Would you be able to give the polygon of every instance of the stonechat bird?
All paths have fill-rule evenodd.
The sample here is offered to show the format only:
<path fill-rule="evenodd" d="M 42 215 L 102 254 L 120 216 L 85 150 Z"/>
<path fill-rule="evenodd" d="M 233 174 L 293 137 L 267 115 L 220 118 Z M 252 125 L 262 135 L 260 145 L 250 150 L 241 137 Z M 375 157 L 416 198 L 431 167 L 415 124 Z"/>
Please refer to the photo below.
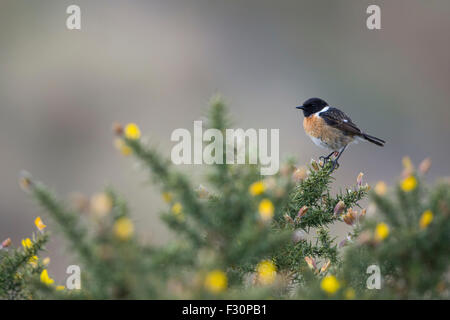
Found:
<path fill-rule="evenodd" d="M 330 106 L 327 102 L 319 98 L 310 98 L 303 103 L 303 105 L 295 108 L 303 110 L 304 117 L 303 126 L 305 131 L 316 145 L 323 147 L 332 151 L 328 156 L 322 156 L 318 159 L 323 160 L 324 164 L 328 162 L 333 154 L 335 154 L 335 160 L 331 161 L 333 162 L 332 171 L 339 166 L 338 161 L 343 152 L 350 143 L 360 140 L 366 140 L 379 146 L 383 146 L 385 141 L 365 133 L 359 129 L 345 113 L 338 109 Z"/>

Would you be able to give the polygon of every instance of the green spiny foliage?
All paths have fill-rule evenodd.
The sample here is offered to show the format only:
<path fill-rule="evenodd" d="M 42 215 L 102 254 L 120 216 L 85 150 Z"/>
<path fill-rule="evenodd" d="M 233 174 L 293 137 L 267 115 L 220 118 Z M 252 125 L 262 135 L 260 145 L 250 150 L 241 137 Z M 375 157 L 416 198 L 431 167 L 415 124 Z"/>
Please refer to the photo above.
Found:
<path fill-rule="evenodd" d="M 161 246 L 144 243 L 134 231 L 133 220 L 125 200 L 110 187 L 91 199 L 88 212 L 84 206 L 74 206 L 58 200 L 48 188 L 28 177 L 23 177 L 27 189 L 58 226 L 82 272 L 81 290 L 56 290 L 57 286 L 41 279 L 46 267 L 40 259 L 36 262 L 33 257 L 43 250 L 49 234 L 41 229 L 27 248 L 9 249 L 7 245 L 0 247 L 0 298 L 8 299 L 49 298 L 83 299 L 247 298 L 448 298 L 449 228 L 450 189 L 447 181 L 432 187 L 426 187 L 421 176 L 409 168 L 402 183 L 390 192 L 371 192 L 373 212 L 365 218 L 365 210 L 357 211 L 359 201 L 366 197 L 370 187 L 362 185 L 360 176 L 355 186 L 334 194 L 330 190 L 333 180 L 330 163 L 320 164 L 313 161 L 310 166 L 296 169 L 292 160 L 286 161 L 275 176 L 261 178 L 258 165 L 210 165 L 201 186 L 193 185 L 191 178 L 179 171 L 153 147 L 143 143 L 138 134 L 130 135 L 119 126 L 116 130 L 120 147 L 125 154 L 132 153 L 150 173 L 154 181 L 160 188 L 168 207 L 159 216 L 176 235 L 175 240 Z M 212 101 L 207 126 L 224 132 L 231 124 L 224 102 L 217 98 Z M 380 267 L 383 285 L 380 290 L 367 290 L 367 267 L 374 264 Z M 337 222 L 354 226 L 347 239 L 338 245 L 328 229 Z M 222 154 L 225 160 L 225 145 Z"/>
<path fill-rule="evenodd" d="M 381 290 L 363 290 L 359 293 L 361 297 L 374 298 L 420 299 L 427 298 L 444 298 L 448 299 L 449 295 L 450 232 L 450 190 L 448 181 L 442 181 L 432 188 L 427 187 L 419 175 L 413 173 L 398 185 L 387 195 L 379 195 L 373 192 L 372 199 L 380 214 L 366 221 L 355 240 L 355 245 L 350 246 L 346 254 L 345 264 L 342 269 L 343 279 L 357 288 L 364 288 L 366 280 L 364 274 L 368 265 L 375 264 L 380 267 L 382 277 Z M 384 239 L 379 238 L 380 228 L 385 223 L 389 231 Z M 417 181 L 417 186 L 410 190 L 403 184 L 406 180 Z"/>
<path fill-rule="evenodd" d="M 48 238 L 47 234 L 38 233 L 38 234 L 33 235 L 32 239 L 24 239 L 22 249 L 9 250 L 2 245 L 0 251 L 0 298 L 5 299 L 28 299 L 32 297 L 32 286 L 30 286 L 32 278 L 40 274 L 44 267 L 41 262 L 37 261 L 35 258 L 39 251 L 43 250 Z"/>

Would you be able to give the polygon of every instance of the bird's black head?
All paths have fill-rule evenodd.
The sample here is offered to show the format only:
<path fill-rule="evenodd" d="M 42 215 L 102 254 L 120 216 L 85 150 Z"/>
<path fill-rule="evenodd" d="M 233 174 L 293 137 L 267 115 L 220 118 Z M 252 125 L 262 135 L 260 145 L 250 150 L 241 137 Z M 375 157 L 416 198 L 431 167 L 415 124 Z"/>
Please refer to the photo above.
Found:
<path fill-rule="evenodd" d="M 304 116 L 307 117 L 314 113 L 315 113 L 321 110 L 327 106 L 329 106 L 327 102 L 319 98 L 310 98 L 304 102 L 302 106 L 299 106 L 295 108 L 303 110 Z"/>

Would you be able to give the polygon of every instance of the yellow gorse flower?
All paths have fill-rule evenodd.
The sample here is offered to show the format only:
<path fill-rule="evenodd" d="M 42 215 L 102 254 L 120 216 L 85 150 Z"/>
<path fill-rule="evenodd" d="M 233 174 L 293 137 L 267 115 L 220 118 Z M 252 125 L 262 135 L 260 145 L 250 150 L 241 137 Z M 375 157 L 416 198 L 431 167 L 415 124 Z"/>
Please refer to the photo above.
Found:
<path fill-rule="evenodd" d="M 52 285 L 54 282 L 54 280 L 49 277 L 47 269 L 45 269 L 41 272 L 40 277 L 40 281 L 45 284 L 48 285 Z"/>
<path fill-rule="evenodd" d="M 62 285 L 59 285 L 55 287 L 55 290 L 60 291 L 65 289 L 66 288 Z"/>
<path fill-rule="evenodd" d="M 129 218 L 125 217 L 120 217 L 122 218 L 117 219 L 113 227 L 113 229 L 115 236 L 121 240 L 127 240 L 133 235 L 134 231 L 134 226 L 132 222 Z"/>
<path fill-rule="evenodd" d="M 28 263 L 34 267 L 36 267 L 38 262 L 38 257 L 35 255 L 31 257 L 30 258 L 28 261 Z"/>
<path fill-rule="evenodd" d="M 171 209 L 172 212 L 180 222 L 184 221 L 183 207 L 182 207 L 181 203 L 177 202 L 175 203 L 174 203 Z"/>
<path fill-rule="evenodd" d="M 402 180 L 401 185 L 400 185 L 402 190 L 405 192 L 409 192 L 415 189 L 417 185 L 417 179 L 413 176 L 411 175 L 406 178 Z"/>
<path fill-rule="evenodd" d="M 389 234 L 389 228 L 387 224 L 383 223 L 378 223 L 375 230 L 375 239 L 378 241 L 384 240 Z"/>
<path fill-rule="evenodd" d="M 250 185 L 249 190 L 250 194 L 254 196 L 260 195 L 261 194 L 265 192 L 266 188 L 266 187 L 264 183 L 265 182 L 259 181 L 258 182 L 254 182 L 254 183 Z"/>
<path fill-rule="evenodd" d="M 270 200 L 268 199 L 263 199 L 259 204 L 258 210 L 261 218 L 262 218 L 263 221 L 268 221 L 272 219 L 274 215 L 274 206 Z"/>
<path fill-rule="evenodd" d="M 268 260 L 264 260 L 259 263 L 257 267 L 257 271 L 258 279 L 262 284 L 266 285 L 270 284 L 274 282 L 276 277 L 276 267 L 274 263 L 272 261 Z"/>
<path fill-rule="evenodd" d="M 41 231 L 46 228 L 46 226 L 43 222 L 41 218 L 38 216 L 35 220 L 34 222 L 37 228 Z"/>
<path fill-rule="evenodd" d="M 182 209 L 183 209 L 181 204 L 178 202 L 177 202 L 172 206 L 171 211 L 176 215 L 178 215 L 182 213 Z"/>
<path fill-rule="evenodd" d="M 118 138 L 114 140 L 114 144 L 117 150 L 118 149 L 122 155 L 127 156 L 131 154 L 132 153 L 132 149 L 128 146 L 126 144 L 121 138 Z"/>
<path fill-rule="evenodd" d="M 172 213 L 176 216 L 179 221 L 183 221 L 184 219 L 183 209 L 182 205 L 178 202 L 175 202 L 171 209 Z"/>
<path fill-rule="evenodd" d="M 30 238 L 25 238 L 27 239 L 22 239 L 22 241 L 21 242 L 24 249 L 30 249 L 32 246 L 32 240 L 31 242 Z"/>
<path fill-rule="evenodd" d="M 223 271 L 219 270 L 214 270 L 210 272 L 209 272 L 206 277 L 204 283 L 205 288 L 209 291 L 216 294 L 221 292 L 225 290 L 227 287 L 227 277 L 225 273 Z"/>
<path fill-rule="evenodd" d="M 320 285 L 321 289 L 327 293 L 327 294 L 332 295 L 336 293 L 339 289 L 340 288 L 340 284 L 336 277 L 332 275 L 327 275 L 329 276 L 324 277 L 321 282 Z"/>
<path fill-rule="evenodd" d="M 42 261 L 43 265 L 47 266 L 48 265 L 50 264 L 50 258 L 48 257 L 44 258 Z"/>
<path fill-rule="evenodd" d="M 433 218 L 433 214 L 431 210 L 426 210 L 422 215 L 419 222 L 419 225 L 421 229 L 424 229 L 432 222 Z"/>
<path fill-rule="evenodd" d="M 172 194 L 169 192 L 164 192 L 162 193 L 162 197 L 164 201 L 164 202 L 169 203 L 172 201 Z"/>
<path fill-rule="evenodd" d="M 139 127 L 134 123 L 130 123 L 126 125 L 124 131 L 125 137 L 131 140 L 136 140 L 140 138 L 141 134 Z"/>

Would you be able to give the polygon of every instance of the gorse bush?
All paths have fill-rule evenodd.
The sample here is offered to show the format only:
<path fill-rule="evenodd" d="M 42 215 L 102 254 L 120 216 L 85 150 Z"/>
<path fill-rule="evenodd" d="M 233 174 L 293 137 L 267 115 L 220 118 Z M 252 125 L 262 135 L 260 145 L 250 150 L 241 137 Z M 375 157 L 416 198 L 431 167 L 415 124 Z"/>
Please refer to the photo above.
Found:
<path fill-rule="evenodd" d="M 41 257 L 50 234 L 41 217 L 36 219 L 37 234 L 23 240 L 22 246 L 14 249 L 9 239 L 3 241 L 0 252 L 0 297 L 4 299 L 43 299 L 50 298 L 73 299 L 199 299 L 334 298 L 343 299 L 366 298 L 448 298 L 450 189 L 448 181 L 443 181 L 432 187 L 425 186 L 422 177 L 430 165 L 427 159 L 416 172 L 408 160 L 404 161 L 405 171 L 399 185 L 390 190 L 381 182 L 371 191 L 369 186 L 362 183 L 361 173 L 353 186 L 334 194 L 329 190 L 334 181 L 329 163 L 311 162 L 308 167 L 295 168 L 293 160 L 286 161 L 276 175 L 261 178 L 258 165 L 210 165 L 203 185 L 195 186 L 189 177 L 181 173 L 154 148 L 143 143 L 138 125 L 129 124 L 124 127 L 115 124 L 116 147 L 124 154 L 136 157 L 150 173 L 167 205 L 160 217 L 176 235 L 175 240 L 161 246 L 144 243 L 138 238 L 126 201 L 111 187 L 87 200 L 80 198 L 73 204 L 67 204 L 57 199 L 49 189 L 26 174 L 21 176 L 21 184 L 47 213 L 44 219 L 53 219 L 68 243 L 81 269 L 81 288 L 74 290 L 56 284 L 47 271 L 48 260 Z M 224 132 L 230 125 L 224 102 L 216 98 L 211 105 L 207 126 Z M 342 223 L 352 226 L 352 230 L 340 244 L 330 233 L 329 226 Z M 376 289 L 368 289 L 368 266 L 374 266 L 379 272 L 379 281 L 374 279 Z M 369 194 L 373 202 L 369 212 L 358 205 Z"/>

